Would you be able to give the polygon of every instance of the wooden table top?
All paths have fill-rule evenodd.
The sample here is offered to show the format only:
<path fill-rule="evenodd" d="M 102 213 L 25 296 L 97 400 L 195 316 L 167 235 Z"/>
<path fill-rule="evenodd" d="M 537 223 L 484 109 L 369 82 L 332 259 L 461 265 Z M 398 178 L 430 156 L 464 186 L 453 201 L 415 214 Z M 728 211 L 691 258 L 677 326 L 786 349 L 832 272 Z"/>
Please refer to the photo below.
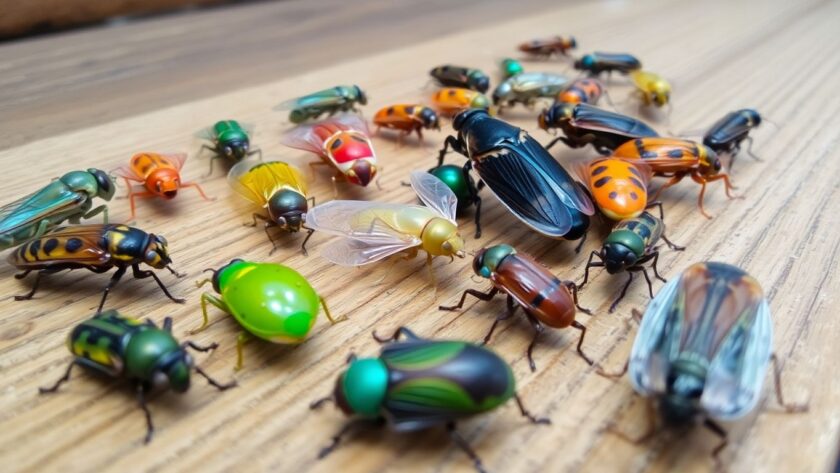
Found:
<path fill-rule="evenodd" d="M 201 144 L 194 132 L 223 118 L 255 124 L 254 142 L 270 157 L 305 164 L 310 157 L 279 144 L 288 117 L 270 109 L 284 99 L 339 84 L 361 84 L 371 98 L 365 116 L 390 103 L 429 102 L 428 69 L 442 63 L 467 64 L 497 74 L 499 58 L 516 55 L 515 44 L 534 37 L 574 33 L 581 53 L 597 50 L 632 52 L 674 84 L 672 115 L 645 115 L 659 131 L 702 130 L 728 111 L 751 106 L 778 126 L 764 124 L 753 133 L 758 162 L 742 153 L 731 174 L 744 200 L 727 200 L 719 182 L 708 185 L 705 208 L 715 217 L 708 221 L 696 209 L 698 186 L 689 180 L 663 193 L 669 237 L 688 250 L 662 253 L 658 270 L 669 279 L 696 261 L 721 260 L 743 267 L 761 282 L 770 302 L 786 398 L 811 405 L 807 414 L 784 414 L 773 397 L 770 376 L 757 411 L 729 425 L 730 444 L 721 457 L 730 471 L 830 471 L 836 463 L 840 426 L 840 380 L 831 366 L 840 356 L 840 326 L 833 309 L 839 289 L 840 198 L 840 98 L 832 91 L 840 64 L 837 1 L 695 2 L 522 2 L 514 12 L 508 2 L 440 2 L 301 2 L 259 3 L 44 37 L 0 45 L 0 158 L 5 174 L 0 203 L 10 202 L 68 171 L 90 167 L 113 170 L 138 151 L 189 152 L 183 177 L 199 182 L 216 201 L 206 202 L 189 189 L 170 202 L 140 201 L 136 226 L 167 237 L 180 280 L 163 271 L 162 280 L 188 303 L 181 306 L 165 299 L 152 281 L 127 278 L 110 294 L 106 307 L 159 322 L 171 315 L 178 338 L 200 324 L 201 270 L 238 258 L 285 263 L 301 272 L 346 322 L 331 326 L 320 318 L 309 340 L 296 348 L 249 341 L 244 370 L 233 373 L 238 327 L 233 319 L 213 308 L 210 329 L 189 338 L 199 343 L 220 342 L 214 354 L 197 356 L 198 364 L 218 379 L 237 379 L 239 387 L 220 394 L 197 377 L 189 393 L 156 395 L 149 401 L 158 432 L 150 445 L 143 446 L 144 420 L 129 387 L 79 373 L 55 395 L 39 396 L 37 389 L 60 377 L 70 359 L 65 340 L 73 325 L 93 314 L 109 276 L 76 271 L 48 277 L 34 300 L 17 302 L 10 296 L 28 291 L 32 280 L 17 281 L 7 264 L 0 273 L 0 377 L 0 461 L 8 471 L 46 471 L 469 471 L 472 465 L 440 429 L 410 436 L 377 431 L 356 434 L 324 461 L 315 457 L 346 419 L 332 407 L 311 413 L 307 404 L 329 392 L 349 353 L 372 357 L 380 350 L 370 334 L 407 325 L 422 336 L 480 341 L 505 302 L 470 303 L 458 314 L 437 310 L 470 288 L 486 290 L 487 284 L 472 280 L 471 260 L 435 261 L 438 289 L 431 286 L 421 258 L 394 266 L 378 264 L 359 269 L 336 267 L 317 255 L 330 238 L 315 233 L 308 258 L 299 253 L 300 236 L 283 235 L 273 256 L 263 231 L 242 225 L 256 209 L 232 192 L 220 171 L 206 179 L 207 156 L 195 157 Z M 662 433 L 636 446 L 609 432 L 610 424 L 631 435 L 644 431 L 646 408 L 625 378 L 615 382 L 599 376 L 575 354 L 576 330 L 548 330 L 534 350 L 538 371 L 531 373 L 524 353 L 533 332 L 523 317 L 503 322 L 489 346 L 512 364 L 522 398 L 533 412 L 552 418 L 551 427 L 527 425 L 513 403 L 458 425 L 489 471 L 709 471 L 716 438 L 701 427 L 682 433 Z M 622 366 L 637 330 L 629 312 L 649 302 L 643 280 L 635 282 L 616 314 L 606 312 L 625 279 L 598 270 L 580 297 L 598 315 L 577 317 L 588 327 L 586 351 L 609 368 Z M 484 201 L 485 235 L 476 241 L 469 217 L 460 222 L 470 251 L 505 241 L 534 256 L 562 279 L 581 280 L 587 256 L 608 232 L 596 225 L 581 254 L 574 254 L 574 243 L 551 241 L 528 230 L 487 192 Z M 452 132 L 448 123 L 421 144 L 411 137 L 400 147 L 387 131 L 373 139 L 383 166 L 382 190 L 340 187 L 340 197 L 414 203 L 411 190 L 400 185 L 411 169 L 431 167 L 445 136 Z M 503 116 L 544 143 L 552 137 L 536 128 L 536 112 L 519 106 Z M 621 111 L 639 114 L 626 80 L 614 76 L 608 90 Z M 333 198 L 329 174 L 305 172 L 319 203 Z M 567 61 L 524 62 L 528 70 L 575 74 Z M 110 206 L 112 222 L 129 219 L 123 185 Z M 560 145 L 552 152 L 562 164 L 594 155 L 591 149 L 573 151 Z"/>

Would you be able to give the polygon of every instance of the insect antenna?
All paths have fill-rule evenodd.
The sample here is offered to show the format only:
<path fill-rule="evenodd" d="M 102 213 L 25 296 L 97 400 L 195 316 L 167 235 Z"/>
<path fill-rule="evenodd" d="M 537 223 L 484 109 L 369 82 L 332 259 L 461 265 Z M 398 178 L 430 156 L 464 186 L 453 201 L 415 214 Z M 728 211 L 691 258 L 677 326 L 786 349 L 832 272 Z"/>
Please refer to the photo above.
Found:
<path fill-rule="evenodd" d="M 334 399 L 333 395 L 330 395 L 312 402 L 309 406 L 311 410 L 315 410 L 319 409 L 325 404 L 329 402 L 335 403 L 335 399 Z"/>

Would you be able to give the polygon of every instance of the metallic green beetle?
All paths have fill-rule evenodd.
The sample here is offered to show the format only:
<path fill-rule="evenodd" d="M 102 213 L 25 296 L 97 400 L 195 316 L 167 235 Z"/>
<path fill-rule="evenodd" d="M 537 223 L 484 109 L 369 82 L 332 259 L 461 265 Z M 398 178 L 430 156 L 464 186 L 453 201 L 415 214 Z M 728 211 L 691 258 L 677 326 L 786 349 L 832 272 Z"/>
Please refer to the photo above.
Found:
<path fill-rule="evenodd" d="M 472 177 L 461 166 L 445 164 L 431 169 L 428 172 L 433 175 L 445 183 L 453 192 L 456 196 L 458 200 L 457 212 L 460 214 L 467 210 L 471 205 L 475 204 L 476 208 L 476 216 L 480 215 L 481 207 L 481 199 L 478 192 L 483 185 L 481 184 L 477 187 Z M 476 218 L 476 227 L 475 238 L 480 238 L 481 234 L 481 227 L 478 218 Z"/>
<path fill-rule="evenodd" d="M 500 65 L 502 72 L 503 77 L 506 79 L 522 73 L 524 69 L 521 63 L 514 59 L 510 58 L 506 58 L 501 61 Z"/>
<path fill-rule="evenodd" d="M 147 427 L 145 443 L 150 441 L 154 432 L 151 414 L 146 404 L 146 393 L 155 390 L 170 389 L 178 393 L 185 393 L 190 388 L 190 376 L 193 369 L 213 386 L 221 391 L 236 386 L 235 382 L 224 384 L 219 383 L 194 364 L 192 357 L 186 351 L 187 347 L 203 352 L 217 348 L 215 343 L 203 347 L 189 341 L 180 344 L 171 334 L 172 320 L 169 316 L 164 319 L 163 328 L 159 328 L 151 321 L 144 322 L 123 316 L 115 310 L 109 310 L 98 314 L 75 327 L 68 338 L 68 347 L 75 357 L 66 370 L 65 374 L 51 387 L 38 389 L 41 394 L 56 392 L 61 385 L 69 380 L 73 367 L 77 365 L 112 378 L 121 378 L 136 384 L 137 400 L 146 417 Z"/>
<path fill-rule="evenodd" d="M 282 102 L 273 109 L 278 110 L 290 110 L 289 120 L 293 123 L 298 124 L 311 119 L 315 119 L 325 113 L 332 115 L 340 111 L 357 111 L 356 105 L 367 105 L 367 97 L 363 90 L 357 85 L 350 86 L 338 86 Z"/>
<path fill-rule="evenodd" d="M 483 471 L 482 463 L 477 455 L 455 429 L 456 420 L 493 410 L 513 398 L 516 402 L 522 415 L 534 424 L 550 424 L 548 419 L 535 417 L 527 411 L 515 390 L 515 379 L 509 365 L 493 352 L 481 346 L 461 341 L 439 341 L 422 339 L 405 327 L 400 327 L 391 338 L 381 339 L 374 332 L 373 336 L 379 343 L 388 343 L 382 350 L 379 357 L 358 359 L 352 354 L 348 360 L 349 366 L 339 377 L 332 395 L 312 403 L 311 408 L 315 409 L 332 400 L 346 415 L 355 417 L 332 440 L 331 444 L 320 451 L 319 458 L 323 458 L 337 448 L 343 436 L 360 424 L 369 423 L 387 423 L 392 430 L 402 432 L 421 430 L 437 426 L 445 426 L 454 442 L 470 457 L 478 470 Z M 407 340 L 397 341 L 402 334 Z"/>
<path fill-rule="evenodd" d="M 213 169 L 213 163 L 218 159 L 227 159 L 235 163 L 249 156 L 256 154 L 262 159 L 262 151 L 258 148 L 254 149 L 250 148 L 250 132 L 249 127 L 244 127 L 238 122 L 234 120 L 223 120 L 215 123 L 212 127 L 200 131 L 197 136 L 212 142 L 214 146 L 202 145 L 201 151 L 207 149 L 215 154 L 210 161 L 210 170 L 207 176 L 212 175 Z"/>
<path fill-rule="evenodd" d="M 88 219 L 103 212 L 103 220 L 107 225 L 108 217 L 107 205 L 103 204 L 91 210 L 93 199 L 97 196 L 109 202 L 115 192 L 115 185 L 111 178 L 104 172 L 98 169 L 91 168 L 85 171 L 73 171 L 65 174 L 39 190 L 25 197 L 0 208 L 0 251 L 41 236 L 47 231 L 67 220 L 72 223 L 80 223 L 81 218 Z"/>
<path fill-rule="evenodd" d="M 304 277 L 289 267 L 278 264 L 249 262 L 239 259 L 235 259 L 217 270 L 207 269 L 213 273 L 212 278 L 196 283 L 200 287 L 211 281 L 214 289 L 221 297 L 205 292 L 200 298 L 204 324 L 190 333 L 196 333 L 208 327 L 207 303 L 211 304 L 234 317 L 243 329 L 238 338 L 236 371 L 242 368 L 243 362 L 243 345 L 248 339 L 248 333 L 270 342 L 285 344 L 298 344 L 305 340 L 316 320 L 321 305 L 330 322 L 335 323 L 323 298 L 319 296 Z"/>

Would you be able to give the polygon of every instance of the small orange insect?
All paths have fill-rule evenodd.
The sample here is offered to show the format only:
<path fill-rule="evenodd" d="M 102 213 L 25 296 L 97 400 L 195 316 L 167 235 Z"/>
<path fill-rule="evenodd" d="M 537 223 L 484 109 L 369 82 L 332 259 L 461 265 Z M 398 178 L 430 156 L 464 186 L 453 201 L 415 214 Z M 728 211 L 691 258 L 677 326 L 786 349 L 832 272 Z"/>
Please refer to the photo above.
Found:
<path fill-rule="evenodd" d="M 517 48 L 521 51 L 539 57 L 548 57 L 553 54 L 562 55 L 567 55 L 570 50 L 577 47 L 576 39 L 570 36 L 568 37 L 555 36 L 555 37 L 543 39 L 537 39 L 520 44 Z"/>
<path fill-rule="evenodd" d="M 464 109 L 471 108 L 479 108 L 489 110 L 491 103 L 487 96 L 474 90 L 452 87 L 444 87 L 433 95 L 432 100 L 433 104 L 441 114 L 451 116 Z"/>
<path fill-rule="evenodd" d="M 423 140 L 422 128 L 440 130 L 439 120 L 436 112 L 429 107 L 417 104 L 400 104 L 386 107 L 379 110 L 376 114 L 373 119 L 374 124 L 377 125 L 377 134 L 380 127 L 404 131 L 401 137 L 416 131 L 420 140 Z"/>
<path fill-rule="evenodd" d="M 630 140 L 615 149 L 613 157 L 634 161 L 639 161 L 649 166 L 654 175 L 672 178 L 660 188 L 651 200 L 655 201 L 662 191 L 678 183 L 687 176 L 702 186 L 698 199 L 698 206 L 702 214 L 708 218 L 712 217 L 703 209 L 703 200 L 707 183 L 712 181 L 723 180 L 725 185 L 726 195 L 731 199 L 736 197 L 731 194 L 733 187 L 727 174 L 721 171 L 722 167 L 721 162 L 716 153 L 706 145 L 691 141 L 672 138 L 650 137 Z"/>
<path fill-rule="evenodd" d="M 587 103 L 591 105 L 595 105 L 604 93 L 604 87 L 597 79 L 591 78 L 576 79 L 563 89 L 556 97 L 556 101 L 570 104 Z"/>
<path fill-rule="evenodd" d="M 621 159 L 609 157 L 579 163 L 576 170 L 579 178 L 583 181 L 601 212 L 610 219 L 617 221 L 630 218 L 634 218 L 642 214 L 647 206 L 647 185 L 650 181 L 651 173 L 650 168 L 643 163 L 635 163 Z"/>
<path fill-rule="evenodd" d="M 135 198 L 140 197 L 152 197 L 157 196 L 167 200 L 174 198 L 180 188 L 195 187 L 203 199 L 210 200 L 199 185 L 195 183 L 181 181 L 180 170 L 187 158 L 186 153 L 170 154 L 148 153 L 138 153 L 133 156 L 127 166 L 123 166 L 114 171 L 114 174 L 124 178 L 128 188 L 131 213 L 131 220 L 134 220 L 136 215 Z M 135 192 L 131 181 L 142 183 L 147 192 Z"/>

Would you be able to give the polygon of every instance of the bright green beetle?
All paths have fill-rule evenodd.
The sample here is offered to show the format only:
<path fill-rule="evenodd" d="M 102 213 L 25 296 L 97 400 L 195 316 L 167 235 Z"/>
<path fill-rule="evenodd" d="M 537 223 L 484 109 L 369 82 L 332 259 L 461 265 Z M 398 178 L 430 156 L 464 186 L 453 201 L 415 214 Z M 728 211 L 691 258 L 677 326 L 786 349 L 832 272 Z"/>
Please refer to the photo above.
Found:
<path fill-rule="evenodd" d="M 213 277 L 198 283 L 199 287 L 210 281 L 220 297 L 204 292 L 201 297 L 203 324 L 191 333 L 199 332 L 208 326 L 207 303 L 211 304 L 234 317 L 243 329 L 238 338 L 236 371 L 243 366 L 243 346 L 250 334 L 270 342 L 284 344 L 298 344 L 305 340 L 316 320 L 321 305 L 330 322 L 335 323 L 323 298 L 319 296 L 304 277 L 289 267 L 278 264 L 249 262 L 239 259 L 235 259 L 226 265 L 213 271 Z"/>
<path fill-rule="evenodd" d="M 501 61 L 500 65 L 503 75 L 505 79 L 509 78 L 524 72 L 524 68 L 520 62 L 514 59 L 510 58 L 506 58 Z"/>
<path fill-rule="evenodd" d="M 215 154 L 210 161 L 210 169 L 208 176 L 212 174 L 213 170 L 213 163 L 218 159 L 227 159 L 235 163 L 240 161 L 249 156 L 256 154 L 262 160 L 262 151 L 258 148 L 252 149 L 250 146 L 250 127 L 244 127 L 238 122 L 234 120 L 223 120 L 215 123 L 213 127 L 202 130 L 198 133 L 198 137 L 211 141 L 214 146 L 210 146 L 206 144 L 202 145 L 201 151 L 207 149 Z"/>
<path fill-rule="evenodd" d="M 548 419 L 535 417 L 526 410 L 515 389 L 515 379 L 509 365 L 489 349 L 468 342 L 422 339 L 405 327 L 400 327 L 391 338 L 383 339 L 373 336 L 380 343 L 394 342 L 384 346 L 378 358 L 357 358 L 352 354 L 348 361 L 349 366 L 338 378 L 333 394 L 312 404 L 312 410 L 331 400 L 347 415 L 355 418 L 332 439 L 331 444 L 320 451 L 319 458 L 323 458 L 338 446 L 343 436 L 357 423 L 385 421 L 392 430 L 400 432 L 416 431 L 442 425 L 446 427 L 456 444 L 466 452 L 479 471 L 483 471 L 481 461 L 455 429 L 455 421 L 495 409 L 514 398 L 522 415 L 534 424 L 550 424 Z M 398 341 L 401 334 L 407 339 Z"/>

